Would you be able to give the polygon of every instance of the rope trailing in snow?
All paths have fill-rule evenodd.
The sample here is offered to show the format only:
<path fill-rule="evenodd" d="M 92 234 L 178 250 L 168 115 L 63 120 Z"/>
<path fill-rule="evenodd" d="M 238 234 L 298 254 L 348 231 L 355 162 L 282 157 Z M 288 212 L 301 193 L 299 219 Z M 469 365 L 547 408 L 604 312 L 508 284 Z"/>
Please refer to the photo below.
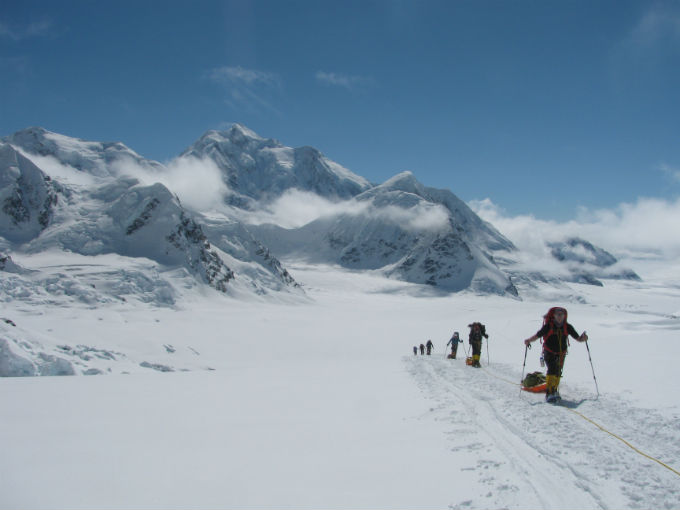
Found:
<path fill-rule="evenodd" d="M 669 470 L 680 477 L 680 472 L 674 469 L 668 465 L 661 461 L 643 452 L 634 446 L 624 439 L 606 429 L 605 428 L 576 410 L 568 408 L 565 408 L 568 410 L 584 419 L 597 427 L 604 432 L 619 440 L 637 453 L 655 462 Z"/>
<path fill-rule="evenodd" d="M 563 407 L 567 410 L 579 416 L 604 432 L 617 439 L 637 453 L 642 456 L 657 463 L 675 474 L 675 475 L 680 476 L 680 472 L 671 467 L 660 460 L 640 450 L 621 437 L 608 430 L 604 427 L 576 410 L 567 407 Z M 483 368 L 484 372 L 498 379 L 513 385 L 522 385 L 501 377 Z"/>
<path fill-rule="evenodd" d="M 490 372 L 483 367 L 482 366 L 482 370 L 489 375 L 512 385 L 520 386 L 522 385 L 517 383 L 501 377 L 491 372 Z"/>

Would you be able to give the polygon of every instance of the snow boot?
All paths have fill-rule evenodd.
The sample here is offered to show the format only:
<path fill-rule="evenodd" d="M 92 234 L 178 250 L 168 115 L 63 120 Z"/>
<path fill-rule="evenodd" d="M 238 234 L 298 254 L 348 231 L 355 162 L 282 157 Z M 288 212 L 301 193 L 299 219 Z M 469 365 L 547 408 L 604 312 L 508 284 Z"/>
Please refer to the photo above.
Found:
<path fill-rule="evenodd" d="M 554 403 L 560 401 L 561 399 L 558 389 L 559 384 L 560 380 L 560 376 L 550 375 L 546 375 L 546 382 L 547 386 L 546 391 L 546 402 Z"/>
<path fill-rule="evenodd" d="M 556 389 L 551 392 L 546 392 L 546 402 L 549 403 L 558 403 L 561 401 L 561 397 L 558 391 Z"/>
<path fill-rule="evenodd" d="M 473 355 L 473 362 L 472 366 L 478 368 L 482 367 L 481 366 L 479 359 L 480 361 L 480 356 L 478 355 Z"/>

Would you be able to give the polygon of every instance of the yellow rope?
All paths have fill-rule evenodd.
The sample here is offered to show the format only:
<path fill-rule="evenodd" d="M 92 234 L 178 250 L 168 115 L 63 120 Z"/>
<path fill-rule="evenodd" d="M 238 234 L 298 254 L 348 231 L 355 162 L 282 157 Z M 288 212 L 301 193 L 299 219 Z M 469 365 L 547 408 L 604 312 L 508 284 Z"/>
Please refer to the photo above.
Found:
<path fill-rule="evenodd" d="M 576 414 L 587 421 L 594 425 L 604 432 L 619 440 L 637 453 L 659 464 L 672 472 L 680 477 L 680 472 L 679 472 L 661 461 L 643 452 L 634 446 L 624 439 L 606 429 L 605 428 L 576 410 L 569 408 L 565 408 L 568 410 Z"/>
<path fill-rule="evenodd" d="M 501 377 L 489 371 L 482 367 L 482 370 L 486 373 L 498 379 L 513 385 L 522 385 L 517 383 Z"/>
<path fill-rule="evenodd" d="M 579 416 L 604 432 L 624 443 L 627 446 L 637 453 L 655 462 L 669 470 L 678 476 L 680 476 L 680 472 L 661 461 L 651 456 L 640 450 L 621 437 L 613 433 L 581 413 L 571 408 L 566 407 L 564 408 Z M 518 385 L 518 383 L 513 382 L 498 376 L 483 368 L 484 372 L 496 378 L 513 385 Z"/>

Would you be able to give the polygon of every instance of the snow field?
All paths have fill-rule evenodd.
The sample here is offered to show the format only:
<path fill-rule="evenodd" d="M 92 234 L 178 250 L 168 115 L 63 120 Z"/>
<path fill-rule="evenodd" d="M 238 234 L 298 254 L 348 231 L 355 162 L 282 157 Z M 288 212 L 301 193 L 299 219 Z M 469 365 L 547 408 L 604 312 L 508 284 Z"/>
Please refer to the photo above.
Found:
<path fill-rule="evenodd" d="M 680 351 L 676 313 L 678 289 L 645 283 L 614 282 L 603 289 L 577 285 L 588 304 L 519 301 L 468 294 L 432 297 L 422 287 L 332 268 L 286 264 L 314 301 L 295 304 L 243 301 L 195 293 L 172 309 L 131 302 L 90 308 L 65 301 L 63 306 L 31 306 L 13 301 L 4 305 L 3 314 L 44 344 L 86 345 L 123 354 L 105 375 L 90 377 L 8 378 L 0 380 L 0 434 L 6 447 L 0 459 L 0 508 L 158 508 L 678 508 L 678 477 L 605 433 L 570 410 L 579 412 L 674 468 L 680 467 L 679 382 L 673 375 Z M 541 327 L 541 315 L 553 304 L 564 304 L 577 331 L 586 329 L 601 396 L 597 398 L 586 346 L 572 341 L 561 389 L 566 407 L 546 406 L 541 395 L 519 393 L 525 339 Z M 483 349 L 481 370 L 464 365 L 466 343 L 459 347 L 459 360 L 445 360 L 445 344 L 455 329 L 467 338 L 467 323 L 483 321 L 491 338 Z M 435 345 L 433 356 L 413 356 L 412 347 L 431 339 Z M 539 344 L 527 356 L 526 372 L 538 370 Z M 172 367 L 175 373 L 162 373 L 139 365 L 143 362 Z"/>

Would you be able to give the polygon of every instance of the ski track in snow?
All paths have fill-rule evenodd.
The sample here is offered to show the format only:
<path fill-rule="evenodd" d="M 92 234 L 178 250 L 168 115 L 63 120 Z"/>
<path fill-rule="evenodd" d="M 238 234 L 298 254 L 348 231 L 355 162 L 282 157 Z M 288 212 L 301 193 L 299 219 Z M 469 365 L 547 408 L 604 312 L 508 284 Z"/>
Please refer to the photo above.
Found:
<path fill-rule="evenodd" d="M 520 393 L 518 384 L 512 384 L 511 380 L 520 378 L 499 364 L 477 370 L 464 364 L 464 359 L 451 360 L 434 357 L 405 357 L 407 368 L 422 391 L 436 403 L 431 410 L 435 420 L 446 423 L 451 452 L 469 458 L 469 465 L 460 469 L 478 472 L 479 486 L 450 506 L 455 508 L 678 508 L 680 503 L 678 476 L 605 433 L 577 414 L 569 411 L 570 407 L 611 431 L 626 437 L 638 448 L 662 461 L 677 465 L 680 458 L 680 446 L 676 440 L 679 428 L 677 421 L 671 422 L 649 410 L 637 409 L 618 399 L 576 393 L 562 384 L 563 403 L 560 407 L 544 404 L 544 394 Z M 612 500 L 612 494 L 618 494 L 620 499 Z"/>

